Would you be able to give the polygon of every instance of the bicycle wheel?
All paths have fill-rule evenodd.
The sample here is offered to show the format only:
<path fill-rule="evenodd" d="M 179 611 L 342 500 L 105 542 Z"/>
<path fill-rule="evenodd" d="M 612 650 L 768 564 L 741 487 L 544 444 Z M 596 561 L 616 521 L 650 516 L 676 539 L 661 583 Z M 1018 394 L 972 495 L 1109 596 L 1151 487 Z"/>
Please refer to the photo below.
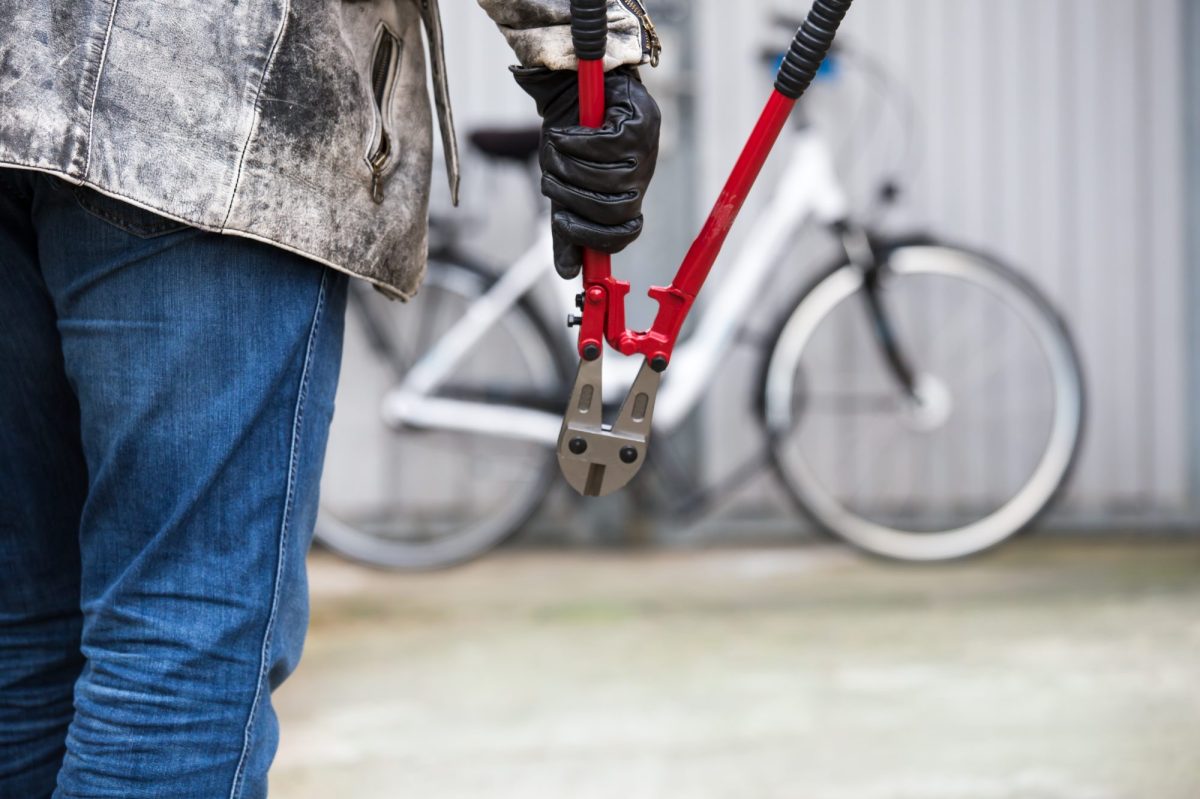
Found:
<path fill-rule="evenodd" d="M 1068 330 L 1048 301 L 1018 274 L 981 254 L 937 244 L 915 243 L 891 248 L 878 275 L 881 297 L 898 345 L 912 368 L 916 389 L 912 397 L 888 366 L 866 299 L 864 270 L 847 264 L 829 270 L 806 291 L 783 323 L 766 368 L 763 409 L 776 470 L 798 504 L 820 527 L 870 553 L 901 560 L 928 561 L 965 557 L 996 545 L 1030 525 L 1054 499 L 1070 473 L 1082 435 L 1084 392 L 1080 363 Z"/>
<path fill-rule="evenodd" d="M 316 537 L 339 554 L 376 566 L 412 570 L 441 568 L 472 559 L 494 548 L 524 525 L 540 505 L 558 468 L 552 449 L 540 443 L 467 432 L 389 426 L 381 412 L 381 400 L 485 291 L 495 281 L 480 269 L 460 263 L 432 262 L 421 295 L 406 305 L 392 303 L 370 290 L 356 292 L 347 326 L 344 364 L 327 454 Z M 499 405 L 538 406 L 560 413 L 566 397 L 564 364 L 539 316 L 524 302 L 509 309 L 463 361 L 435 396 Z"/>

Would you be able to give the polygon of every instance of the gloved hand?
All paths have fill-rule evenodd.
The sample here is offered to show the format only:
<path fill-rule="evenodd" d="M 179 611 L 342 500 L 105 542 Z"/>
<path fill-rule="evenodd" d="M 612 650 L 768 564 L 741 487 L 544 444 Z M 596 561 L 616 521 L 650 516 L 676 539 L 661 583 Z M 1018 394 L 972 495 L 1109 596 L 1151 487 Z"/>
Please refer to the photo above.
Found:
<path fill-rule="evenodd" d="M 517 83 L 536 101 L 543 123 L 540 161 L 543 173 L 541 192 L 551 200 L 555 264 L 559 274 L 568 279 L 578 275 L 582 266 L 581 246 L 613 254 L 622 250 L 639 236 L 643 227 L 642 202 L 656 166 L 660 127 L 660 111 L 633 67 L 619 67 L 606 74 L 607 111 L 603 126 L 595 130 L 579 126 L 578 77 L 574 71 L 533 68 L 513 68 Z"/>

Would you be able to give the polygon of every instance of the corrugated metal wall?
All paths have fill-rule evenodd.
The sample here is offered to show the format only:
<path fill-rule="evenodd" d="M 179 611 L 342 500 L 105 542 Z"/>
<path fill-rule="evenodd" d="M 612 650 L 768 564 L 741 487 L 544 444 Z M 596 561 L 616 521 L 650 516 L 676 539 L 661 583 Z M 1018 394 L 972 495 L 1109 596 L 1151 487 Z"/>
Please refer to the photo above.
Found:
<path fill-rule="evenodd" d="M 1080 521 L 1185 519 L 1197 510 L 1189 504 L 1189 370 L 1197 352 L 1188 338 L 1185 203 L 1183 0 L 893 0 L 861 3 L 854 11 L 846 36 L 875 53 L 913 94 L 920 122 L 918 148 L 923 167 L 906 200 L 905 215 L 915 224 L 998 254 L 1022 268 L 1052 296 L 1069 318 L 1086 361 L 1090 393 L 1088 441 L 1063 515 Z M 668 60 L 690 47 L 696 68 L 678 67 L 659 82 L 677 89 L 667 113 L 695 110 L 695 134 L 675 130 L 671 156 L 681 164 L 697 164 L 699 192 L 678 192 L 661 181 L 653 201 L 660 206 L 690 206 L 696 220 L 715 193 L 757 111 L 766 87 L 758 61 L 759 47 L 773 38 L 765 19 L 770 8 L 804 9 L 808 2 L 694 0 L 688 7 L 691 42 L 671 41 Z M 503 43 L 473 0 L 446 0 L 446 16 L 458 113 L 465 126 L 498 119 L 529 119 L 528 102 L 497 67 L 511 60 Z M 706 425 L 717 454 L 737 448 L 728 410 L 742 402 L 719 397 Z M 659 247 L 680 247 L 689 232 L 681 218 L 656 235 Z M 770 492 L 760 486 L 743 495 L 741 508 L 762 507 Z M 469 173 L 465 187 L 470 194 L 477 178 Z"/>

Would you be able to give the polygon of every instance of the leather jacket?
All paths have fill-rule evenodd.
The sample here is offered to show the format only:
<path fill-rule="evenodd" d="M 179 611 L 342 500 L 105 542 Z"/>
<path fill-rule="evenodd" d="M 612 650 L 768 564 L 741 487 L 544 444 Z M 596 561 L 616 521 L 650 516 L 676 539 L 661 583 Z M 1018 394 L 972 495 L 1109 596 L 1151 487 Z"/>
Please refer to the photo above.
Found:
<path fill-rule="evenodd" d="M 448 95 L 438 0 L 235 0 L 165 4 L 158 0 L 0 0 L 0 166 L 41 170 L 201 229 L 264 241 L 368 280 L 390 296 L 406 299 L 416 291 L 425 267 L 433 117 L 427 92 L 425 35 L 452 194 L 457 194 L 458 161 Z M 523 66 L 574 67 L 570 44 L 568 0 L 478 0 L 503 31 Z M 642 63 L 656 47 L 639 0 L 610 0 L 609 65 Z"/>

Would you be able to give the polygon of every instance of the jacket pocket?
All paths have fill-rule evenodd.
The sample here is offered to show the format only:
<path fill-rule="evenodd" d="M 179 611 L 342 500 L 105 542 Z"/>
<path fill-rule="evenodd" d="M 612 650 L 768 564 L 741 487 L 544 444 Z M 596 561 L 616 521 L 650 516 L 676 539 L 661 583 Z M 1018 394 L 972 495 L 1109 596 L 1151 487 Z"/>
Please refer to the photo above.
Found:
<path fill-rule="evenodd" d="M 373 128 L 370 145 L 364 159 L 371 171 L 370 189 L 372 198 L 376 203 L 382 203 L 384 183 L 397 162 L 396 142 L 391 111 L 392 101 L 403 51 L 403 41 L 385 25 L 380 23 L 373 47 L 371 59 L 371 88 L 373 112 Z"/>

